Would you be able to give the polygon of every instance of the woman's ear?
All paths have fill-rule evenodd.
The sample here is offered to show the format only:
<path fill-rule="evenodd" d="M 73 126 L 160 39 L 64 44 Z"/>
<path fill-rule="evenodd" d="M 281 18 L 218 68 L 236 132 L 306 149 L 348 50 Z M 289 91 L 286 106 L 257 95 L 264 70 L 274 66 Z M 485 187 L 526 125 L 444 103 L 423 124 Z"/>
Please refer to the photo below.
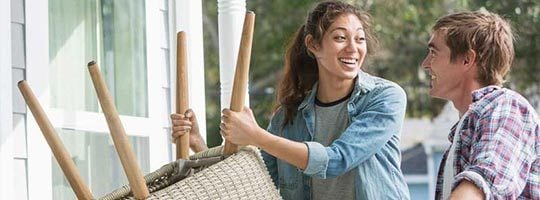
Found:
<path fill-rule="evenodd" d="M 310 34 L 309 34 L 305 37 L 305 41 L 304 41 L 306 46 L 308 50 L 311 54 L 314 54 L 314 52 L 319 50 L 319 45 L 315 43 L 312 35 Z"/>

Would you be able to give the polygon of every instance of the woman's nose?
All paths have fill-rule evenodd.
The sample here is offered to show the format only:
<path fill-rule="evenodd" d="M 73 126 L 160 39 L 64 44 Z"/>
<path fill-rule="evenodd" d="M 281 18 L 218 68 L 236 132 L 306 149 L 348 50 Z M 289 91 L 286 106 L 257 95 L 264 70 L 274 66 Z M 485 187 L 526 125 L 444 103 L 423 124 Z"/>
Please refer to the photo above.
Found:
<path fill-rule="evenodd" d="M 358 48 L 358 45 L 360 44 L 358 44 L 352 40 L 351 40 L 347 42 L 346 50 L 349 52 L 356 52 Z"/>

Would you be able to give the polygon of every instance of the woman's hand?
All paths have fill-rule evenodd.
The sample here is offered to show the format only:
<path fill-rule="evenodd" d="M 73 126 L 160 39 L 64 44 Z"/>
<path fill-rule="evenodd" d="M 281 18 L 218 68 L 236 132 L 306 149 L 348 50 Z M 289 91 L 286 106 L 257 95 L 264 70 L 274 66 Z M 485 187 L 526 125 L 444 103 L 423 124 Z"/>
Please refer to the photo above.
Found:
<path fill-rule="evenodd" d="M 241 112 L 235 112 L 228 109 L 223 109 L 222 114 L 220 128 L 220 133 L 226 140 L 239 145 L 254 145 L 258 146 L 258 142 L 260 138 L 261 134 L 267 133 L 262 129 L 260 128 L 256 121 L 251 109 L 245 106 Z"/>
<path fill-rule="evenodd" d="M 198 152 L 207 149 L 207 147 L 203 140 L 201 135 L 200 135 L 198 123 L 195 115 L 192 109 L 188 109 L 184 114 L 171 114 L 172 134 L 172 141 L 176 143 L 176 139 L 177 141 L 183 134 L 189 133 L 189 139 L 190 147 L 194 152 Z"/>
<path fill-rule="evenodd" d="M 222 115 L 220 127 L 220 134 L 227 140 L 238 145 L 253 145 L 258 147 L 268 153 L 301 169 L 305 169 L 308 162 L 308 149 L 306 144 L 294 141 L 274 135 L 259 127 L 252 112 L 247 106 L 241 112 L 235 112 L 225 108 L 222 112 Z"/>

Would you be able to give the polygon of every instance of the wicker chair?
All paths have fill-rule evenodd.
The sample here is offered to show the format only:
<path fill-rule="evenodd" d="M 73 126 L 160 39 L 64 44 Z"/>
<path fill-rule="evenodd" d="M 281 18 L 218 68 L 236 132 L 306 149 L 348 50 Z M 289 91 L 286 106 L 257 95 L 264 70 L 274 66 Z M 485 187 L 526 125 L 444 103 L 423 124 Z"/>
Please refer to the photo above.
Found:
<path fill-rule="evenodd" d="M 108 200 L 127 199 L 282 199 L 268 172 L 257 147 L 248 146 L 239 148 L 234 144 L 227 142 L 222 146 L 206 150 L 188 157 L 189 138 L 181 138 L 177 146 L 177 158 L 182 158 L 163 166 L 159 169 L 143 177 L 138 165 L 113 102 L 98 67 L 95 62 L 89 62 L 89 69 L 100 103 L 108 124 L 111 135 L 125 172 L 130 183 L 98 199 Z M 68 180 L 78 199 L 94 199 L 89 189 L 83 181 L 74 164 L 40 105 L 26 82 L 22 81 L 18 84 L 22 94 L 37 122 L 55 157 Z M 233 89 L 233 96 L 231 102 L 231 110 L 240 111 L 243 107 L 246 90 L 254 22 L 254 12 L 248 12 L 245 19 Z M 181 31 L 178 35 L 178 79 L 177 102 L 177 113 L 183 113 L 187 108 L 187 101 L 181 101 L 180 98 L 187 99 L 187 86 L 185 74 L 185 34 Z M 178 90 L 185 92 L 180 96 Z"/>
<path fill-rule="evenodd" d="M 224 159 L 221 152 L 222 146 L 191 156 L 190 160 L 180 159 L 164 166 L 158 170 L 145 176 L 145 179 L 150 191 L 150 195 L 147 199 L 281 199 L 268 173 L 258 150 L 254 147 L 249 146 L 243 148 L 237 153 Z M 127 185 L 101 198 L 103 200 L 130 199 L 135 199 L 131 194 L 130 187 Z"/>

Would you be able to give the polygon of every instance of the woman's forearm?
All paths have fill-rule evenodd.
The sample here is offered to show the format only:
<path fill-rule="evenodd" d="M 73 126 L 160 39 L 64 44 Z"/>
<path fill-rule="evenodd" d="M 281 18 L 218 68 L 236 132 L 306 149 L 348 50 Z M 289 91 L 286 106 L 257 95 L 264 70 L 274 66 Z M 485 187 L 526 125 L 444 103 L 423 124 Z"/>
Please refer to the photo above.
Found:
<path fill-rule="evenodd" d="M 304 170 L 307 166 L 308 162 L 308 150 L 307 146 L 303 143 L 292 141 L 272 134 L 263 129 L 259 129 L 259 138 L 258 136 L 254 144 L 266 152 L 274 156 L 279 159 L 286 161 L 286 162 L 295 166 L 300 169 Z"/>

